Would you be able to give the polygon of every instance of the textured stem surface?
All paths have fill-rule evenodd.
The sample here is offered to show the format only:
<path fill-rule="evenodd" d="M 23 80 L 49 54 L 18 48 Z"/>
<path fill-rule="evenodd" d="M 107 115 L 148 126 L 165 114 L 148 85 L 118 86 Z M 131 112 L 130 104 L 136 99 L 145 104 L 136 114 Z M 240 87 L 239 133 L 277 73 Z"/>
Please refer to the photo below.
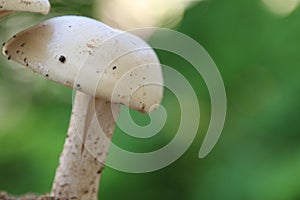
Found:
<path fill-rule="evenodd" d="M 69 198 L 67 199 L 77 198 L 83 200 L 94 200 L 98 199 L 98 188 L 104 161 L 106 157 L 115 126 L 115 121 L 113 115 L 117 117 L 119 112 L 120 104 L 112 104 L 103 99 L 93 97 L 80 92 L 77 92 L 74 102 L 70 124 L 67 137 L 56 173 L 51 193 L 55 198 Z"/>

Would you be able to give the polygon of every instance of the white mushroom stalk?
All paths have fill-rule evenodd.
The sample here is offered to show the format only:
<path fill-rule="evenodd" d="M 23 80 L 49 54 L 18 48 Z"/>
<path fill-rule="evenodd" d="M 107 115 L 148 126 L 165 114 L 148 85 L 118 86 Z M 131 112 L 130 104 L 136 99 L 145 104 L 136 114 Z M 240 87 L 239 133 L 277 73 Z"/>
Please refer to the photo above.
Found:
<path fill-rule="evenodd" d="M 65 16 L 51 19 L 22 32 L 16 35 L 3 46 L 3 53 L 7 58 L 22 64 L 38 74 L 58 83 L 78 90 L 74 101 L 73 110 L 67 137 L 55 178 L 51 194 L 56 198 L 78 198 L 82 200 L 93 200 L 98 199 L 98 186 L 103 166 L 109 147 L 109 141 L 112 137 L 116 119 L 112 116 L 117 116 L 121 104 L 144 113 L 152 111 L 161 101 L 163 94 L 163 81 L 160 63 L 153 49 L 141 39 L 133 35 L 109 27 L 95 20 L 84 17 L 72 16 Z"/>
<path fill-rule="evenodd" d="M 50 4 L 48 0 L 0 0 L 0 18 L 17 11 L 18 12 L 33 12 L 37 13 L 48 14 L 50 10 Z"/>

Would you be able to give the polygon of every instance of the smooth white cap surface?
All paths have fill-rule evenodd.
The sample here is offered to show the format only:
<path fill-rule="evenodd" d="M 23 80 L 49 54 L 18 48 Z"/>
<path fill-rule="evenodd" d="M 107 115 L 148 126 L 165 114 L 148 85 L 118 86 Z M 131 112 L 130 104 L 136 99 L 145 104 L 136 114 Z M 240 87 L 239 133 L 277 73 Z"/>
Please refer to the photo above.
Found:
<path fill-rule="evenodd" d="M 119 31 L 108 26 L 98 21 L 86 17 L 70 16 L 63 16 L 50 19 L 40 24 L 26 30 L 16 35 L 5 44 L 3 48 L 3 54 L 9 59 L 19 62 L 35 72 L 44 76 L 49 79 L 69 87 L 73 87 L 77 90 L 95 96 L 103 98 L 114 103 L 120 103 L 142 112 L 148 112 L 161 102 L 163 94 L 163 81 L 161 67 L 160 63 L 153 49 L 145 42 L 141 39 L 131 34 Z"/>

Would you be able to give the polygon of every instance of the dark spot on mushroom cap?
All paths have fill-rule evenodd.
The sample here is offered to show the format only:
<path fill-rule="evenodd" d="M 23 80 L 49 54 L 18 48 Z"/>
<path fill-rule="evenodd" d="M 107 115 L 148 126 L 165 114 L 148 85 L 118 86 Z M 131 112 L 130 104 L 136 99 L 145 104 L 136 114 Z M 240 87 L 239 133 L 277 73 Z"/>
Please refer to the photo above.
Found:
<path fill-rule="evenodd" d="M 115 70 L 117 67 L 115 66 L 111 69 Z"/>
<path fill-rule="evenodd" d="M 142 104 L 141 109 L 143 112 L 146 106 L 143 102 Z"/>
<path fill-rule="evenodd" d="M 19 46 L 24 47 L 25 45 L 25 43 L 23 43 Z"/>
<path fill-rule="evenodd" d="M 49 74 L 45 74 L 46 77 L 49 77 Z"/>
<path fill-rule="evenodd" d="M 23 60 L 25 64 L 25 66 L 28 66 L 28 62 L 26 56 Z"/>
<path fill-rule="evenodd" d="M 11 56 L 8 56 L 8 60 L 12 59 L 11 58 Z"/>
<path fill-rule="evenodd" d="M 65 63 L 66 61 L 66 57 L 62 55 L 59 57 L 59 61 L 62 63 Z"/>
<path fill-rule="evenodd" d="M 7 55 L 8 54 L 8 50 L 6 50 L 3 52 Z"/>

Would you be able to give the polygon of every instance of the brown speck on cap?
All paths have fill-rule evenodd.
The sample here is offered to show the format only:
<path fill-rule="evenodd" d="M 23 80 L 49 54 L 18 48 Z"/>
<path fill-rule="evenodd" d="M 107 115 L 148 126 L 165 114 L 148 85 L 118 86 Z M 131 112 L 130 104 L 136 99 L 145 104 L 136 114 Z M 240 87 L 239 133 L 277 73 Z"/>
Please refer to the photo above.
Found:
<path fill-rule="evenodd" d="M 146 106 L 143 102 L 141 108 L 141 110 L 145 111 L 144 110 Z"/>
<path fill-rule="evenodd" d="M 62 55 L 59 57 L 59 61 L 62 63 L 65 63 L 66 61 L 66 57 Z"/>

